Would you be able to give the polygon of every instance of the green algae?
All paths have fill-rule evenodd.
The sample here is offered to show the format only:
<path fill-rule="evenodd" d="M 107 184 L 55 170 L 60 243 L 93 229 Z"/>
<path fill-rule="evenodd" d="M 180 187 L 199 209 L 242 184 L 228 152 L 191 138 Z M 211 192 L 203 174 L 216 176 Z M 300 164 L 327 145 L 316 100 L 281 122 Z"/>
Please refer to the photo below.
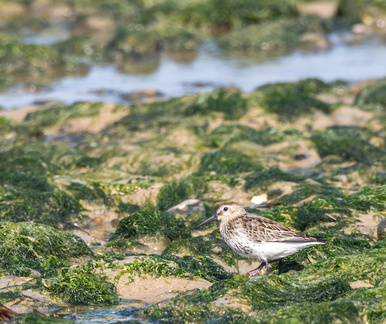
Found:
<path fill-rule="evenodd" d="M 2 200 L 0 204 L 0 217 L 5 220 L 16 221 L 26 221 L 33 220 L 48 224 L 54 224 L 73 221 L 78 221 L 83 218 L 82 207 L 77 198 L 64 188 L 53 183 L 52 178 L 62 173 L 68 174 L 72 169 L 91 165 L 91 161 L 85 161 L 85 156 L 78 154 L 76 150 L 63 143 L 55 143 L 45 144 L 33 138 L 29 138 L 30 143 L 12 145 L 8 144 L 9 148 L 4 150 L 0 153 L 1 158 L 0 167 L 1 172 L 0 181 L 2 185 L 0 189 L 0 196 Z"/>
<path fill-rule="evenodd" d="M 299 47 L 302 43 L 300 37 L 303 33 L 310 32 L 324 34 L 325 30 L 322 19 L 315 16 L 306 16 L 302 17 L 279 19 L 258 24 L 252 24 L 247 27 L 232 30 L 231 32 L 219 38 L 219 45 L 231 51 L 235 51 L 247 53 L 260 53 L 273 55 L 271 53 L 280 54 L 284 54 Z"/>
<path fill-rule="evenodd" d="M 138 238 L 143 235 L 151 235 L 160 234 L 173 240 L 190 237 L 190 233 L 184 224 L 183 220 L 177 220 L 171 214 L 153 209 L 148 209 L 135 212 L 121 220 L 116 231 L 112 236 L 111 241 L 117 240 Z"/>
<path fill-rule="evenodd" d="M 259 88 L 255 93 L 255 101 L 267 112 L 277 114 L 280 121 L 293 121 L 300 117 L 305 116 L 318 111 L 328 114 L 334 109 L 333 105 L 324 102 L 314 97 L 314 95 L 330 87 L 316 79 L 306 79 L 293 84 L 285 83 L 278 83 L 265 85 Z"/>
<path fill-rule="evenodd" d="M 178 52 L 196 52 L 203 41 L 203 36 L 196 30 L 192 28 L 180 27 L 172 26 L 168 25 L 160 29 L 159 32 L 163 39 L 163 45 L 166 50 L 173 53 Z"/>
<path fill-rule="evenodd" d="M 172 181 L 168 183 L 163 187 L 161 189 L 157 197 L 157 205 L 160 210 L 166 210 L 178 204 L 184 200 L 193 198 L 200 199 L 204 193 L 208 190 L 208 186 L 204 178 L 196 176 L 190 176 L 180 180 Z"/>
<path fill-rule="evenodd" d="M 352 1 L 348 0 L 342 0 L 339 5 L 339 9 L 340 15 L 347 18 L 352 20 L 350 21 L 361 21 L 366 14 L 370 14 L 375 11 L 376 12 L 385 12 L 386 8 L 385 3 L 381 0 L 373 0 L 368 2 L 364 0 L 356 0 Z"/>
<path fill-rule="evenodd" d="M 337 156 L 344 161 L 354 161 L 367 166 L 374 165 L 383 165 L 385 162 L 385 150 L 370 143 L 369 140 L 372 136 L 372 132 L 365 128 L 350 126 L 332 126 L 318 132 L 314 135 L 311 138 L 317 149 L 319 154 L 322 158 L 331 155 Z"/>
<path fill-rule="evenodd" d="M 60 55 L 58 51 L 50 46 L 33 44 L 26 44 L 15 41 L 13 42 L 5 42 L 0 45 L 0 61 L 1 65 L 0 70 L 3 76 L 6 76 L 20 79 L 27 82 L 35 82 L 36 85 L 45 84 L 52 81 L 52 78 L 56 77 L 59 75 L 81 70 L 86 68 L 84 64 L 66 59 Z"/>
<path fill-rule="evenodd" d="M 386 210 L 386 185 L 382 185 L 378 187 L 366 187 L 346 197 L 344 201 L 345 205 L 350 208 L 365 212 L 372 211 L 382 211 Z"/>
<path fill-rule="evenodd" d="M 279 202 L 288 205 L 299 203 L 299 202 L 312 196 L 319 199 L 327 198 L 331 196 L 339 197 L 343 197 L 342 191 L 329 184 L 311 184 L 303 183 L 298 185 L 294 191 L 289 194 L 283 196 L 278 199 Z"/>
<path fill-rule="evenodd" d="M 44 282 L 45 288 L 50 293 L 60 297 L 65 302 L 75 305 L 114 305 L 118 303 L 118 298 L 113 284 L 107 281 L 105 276 L 86 271 L 83 269 L 64 269 L 56 276 L 48 279 Z"/>
<path fill-rule="evenodd" d="M 265 189 L 272 184 L 279 181 L 296 182 L 296 183 L 304 181 L 306 178 L 299 174 L 287 172 L 281 170 L 277 168 L 270 168 L 268 169 L 258 170 L 250 174 L 245 177 L 245 183 L 244 187 L 246 191 L 247 190 L 259 188 L 261 190 Z"/>
<path fill-rule="evenodd" d="M 373 187 L 364 188 L 351 194 L 345 195 L 340 191 L 335 188 L 324 185 L 310 186 L 309 184 L 305 185 L 300 184 L 296 190 L 289 194 L 283 196 L 278 199 L 279 202 L 292 204 L 308 197 L 314 196 L 312 200 L 299 206 L 285 206 L 275 207 L 259 213 L 263 216 L 296 228 L 302 231 L 324 222 L 329 222 L 333 221 L 333 228 L 340 229 L 355 221 L 355 214 L 366 212 L 382 212 L 386 209 L 385 200 L 385 186 Z"/>
<path fill-rule="evenodd" d="M 222 148 L 228 145 L 242 141 L 249 141 L 264 146 L 285 141 L 297 140 L 303 138 L 302 132 L 298 130 L 289 128 L 269 128 L 257 130 L 250 127 L 238 124 L 223 124 L 215 129 L 211 132 L 203 137 L 203 140 L 206 145 L 213 148 Z"/>
<path fill-rule="evenodd" d="M 230 275 L 220 266 L 209 257 L 205 256 L 186 256 L 180 257 L 168 256 L 148 256 L 145 258 L 135 260 L 131 263 L 125 264 L 124 270 L 120 272 L 120 276 L 129 274 L 131 276 L 148 274 L 155 277 L 168 276 L 179 277 L 193 279 L 196 277 L 200 277 L 209 281 L 212 282 L 230 277 Z"/>
<path fill-rule="evenodd" d="M 52 225 L 74 221 L 80 221 L 84 216 L 81 214 L 82 208 L 79 202 L 74 199 L 64 191 L 50 188 L 49 190 L 43 192 L 38 189 L 26 189 L 11 187 L 9 187 L 9 190 L 1 190 L 0 195 L 2 199 L 0 206 L 0 217 L 2 220 L 13 221 L 37 221 L 46 224 Z"/>
<path fill-rule="evenodd" d="M 318 94 L 324 92 L 329 92 L 334 85 L 335 82 L 327 83 L 317 78 L 308 78 L 293 82 L 281 82 L 270 84 L 266 84 L 259 87 L 258 90 L 264 90 L 278 88 L 286 88 L 293 91 L 296 91 L 302 94 L 310 96 Z M 342 84 L 341 83 L 337 81 L 338 84 Z"/>
<path fill-rule="evenodd" d="M 124 134 L 127 135 L 127 132 L 136 132 L 145 131 L 149 129 L 159 129 L 166 126 L 172 127 L 181 122 L 181 118 L 177 118 L 179 121 L 175 121 L 178 111 L 185 100 L 181 98 L 174 98 L 154 103 L 145 104 L 141 103 L 128 106 L 128 115 L 124 117 L 112 125 L 102 131 L 102 136 L 108 136 L 113 138 L 120 137 Z M 157 138 L 161 137 L 158 134 Z"/>
<path fill-rule="evenodd" d="M 32 312 L 24 314 L 19 314 L 13 318 L 12 319 L 12 323 L 21 324 L 48 324 L 52 323 L 63 324 L 69 324 L 74 323 L 74 321 L 65 319 L 57 318 L 50 317 L 39 314 L 35 312 Z"/>
<path fill-rule="evenodd" d="M 185 24 L 205 29 L 215 35 L 223 33 L 235 28 L 255 23 L 276 19 L 286 15 L 295 16 L 295 9 L 292 3 L 288 1 L 283 2 L 279 1 L 267 1 L 258 2 L 250 0 L 246 0 L 236 3 L 230 0 L 222 1 L 214 0 L 208 1 L 200 1 L 189 3 L 181 12 L 178 18 Z"/>
<path fill-rule="evenodd" d="M 1 272 L 16 275 L 29 275 L 32 270 L 36 270 L 42 273 L 48 273 L 54 269 L 62 266 L 67 263 L 63 261 L 73 258 L 92 255 L 92 253 L 85 243 L 78 237 L 69 233 L 54 228 L 49 226 L 28 222 L 18 223 L 2 222 L 0 226 L 0 233 L 2 244 L 0 248 L 3 257 L 0 263 Z"/>
<path fill-rule="evenodd" d="M 247 112 L 248 108 L 248 102 L 242 95 L 238 90 L 232 89 L 220 88 L 211 92 L 210 92 L 197 95 L 195 100 L 191 104 L 186 107 L 184 112 L 186 116 L 190 116 L 198 114 L 205 115 L 210 114 L 214 112 L 219 112 L 223 113 L 225 118 L 230 120 L 237 119 L 241 117 Z"/>
<path fill-rule="evenodd" d="M 225 263 L 232 266 L 235 266 L 240 257 L 233 252 L 218 236 L 218 233 L 213 232 L 213 233 L 204 237 L 194 237 L 182 240 L 172 241 L 168 246 L 163 252 L 163 256 L 176 256 L 180 255 L 189 256 L 194 256 L 201 255 L 208 256 L 222 260 Z"/>
<path fill-rule="evenodd" d="M 122 28 L 118 29 L 115 38 L 111 42 L 108 47 L 111 48 L 112 55 L 116 55 L 120 54 L 128 58 L 137 59 L 144 59 L 140 56 L 157 54 L 161 49 L 162 44 L 159 36 L 157 31 L 153 29 L 147 28 L 140 28 L 136 29 L 131 27 L 127 28 Z"/>
<path fill-rule="evenodd" d="M 259 167 L 254 160 L 240 153 L 234 152 L 218 151 L 216 152 L 205 153 L 201 160 L 199 170 L 200 173 L 209 172 L 214 172 L 218 174 L 232 174 L 242 172 L 246 172 L 255 170 Z"/>
<path fill-rule="evenodd" d="M 104 60 L 105 52 L 102 44 L 91 39 L 87 36 L 83 35 L 76 35 L 65 40 L 55 44 L 55 48 L 63 55 L 73 57 L 73 59 L 80 59 L 88 58 L 92 62 L 98 62 Z"/>
<path fill-rule="evenodd" d="M 355 99 L 354 105 L 366 110 L 377 109 L 381 111 L 385 108 L 386 104 L 386 97 L 385 93 L 386 87 L 386 81 L 379 81 L 361 90 L 357 95 Z"/>
<path fill-rule="evenodd" d="M 61 126 L 70 120 L 76 118 L 86 117 L 90 117 L 99 115 L 104 106 L 104 104 L 100 102 L 78 102 L 74 104 L 67 106 L 56 106 L 50 107 L 46 109 L 42 109 L 29 113 L 26 117 L 26 121 L 31 123 L 40 127 L 44 127 Z"/>

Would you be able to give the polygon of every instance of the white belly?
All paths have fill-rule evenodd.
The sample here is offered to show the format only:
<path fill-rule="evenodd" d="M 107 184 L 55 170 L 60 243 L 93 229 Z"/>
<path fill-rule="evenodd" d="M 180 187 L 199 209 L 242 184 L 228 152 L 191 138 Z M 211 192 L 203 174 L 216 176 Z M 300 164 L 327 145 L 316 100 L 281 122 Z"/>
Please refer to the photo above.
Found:
<path fill-rule="evenodd" d="M 257 258 L 261 260 L 266 260 L 268 261 L 273 260 L 280 259 L 293 254 L 303 249 L 319 243 L 315 242 L 301 243 L 295 243 L 273 242 L 262 242 L 258 243 L 255 243 L 252 248 L 253 252 L 251 257 Z"/>
<path fill-rule="evenodd" d="M 324 244 L 320 242 L 291 243 L 281 242 L 273 242 L 269 241 L 261 242 L 251 242 L 247 237 L 243 237 L 239 235 L 237 240 L 224 240 L 235 252 L 242 256 L 250 258 L 255 258 L 261 261 L 269 261 L 273 260 L 280 259 L 293 254 L 305 248 L 318 244 Z"/>

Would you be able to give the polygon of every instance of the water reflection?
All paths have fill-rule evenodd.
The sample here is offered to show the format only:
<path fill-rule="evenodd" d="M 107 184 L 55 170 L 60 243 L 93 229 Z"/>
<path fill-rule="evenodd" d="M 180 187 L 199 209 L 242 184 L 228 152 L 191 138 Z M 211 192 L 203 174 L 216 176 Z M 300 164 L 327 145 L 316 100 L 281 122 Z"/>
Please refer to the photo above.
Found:
<path fill-rule="evenodd" d="M 114 65 L 94 66 L 86 76 L 78 77 L 66 77 L 40 92 L 29 92 L 15 88 L 7 93 L 0 94 L 0 103 L 4 108 L 9 109 L 39 101 L 52 100 L 60 100 L 66 104 L 70 104 L 76 101 L 85 101 L 89 100 L 126 103 L 124 94 L 140 89 L 154 89 L 169 97 L 182 95 L 210 90 L 220 86 L 236 86 L 248 92 L 263 84 L 284 81 L 293 81 L 310 77 L 316 77 L 326 81 L 341 79 L 353 82 L 371 78 L 381 78 L 386 76 L 386 46 L 379 40 L 374 40 L 364 43 L 348 46 L 344 40 L 345 35 L 335 35 L 330 36 L 333 46 L 330 51 L 322 53 L 310 53 L 296 52 L 292 54 L 276 58 L 257 59 L 252 57 L 236 57 L 222 51 L 212 42 L 208 42 L 203 45 L 194 61 L 175 61 L 165 54 L 161 59 L 158 66 L 152 68 L 153 73 L 131 74 L 124 74 Z"/>

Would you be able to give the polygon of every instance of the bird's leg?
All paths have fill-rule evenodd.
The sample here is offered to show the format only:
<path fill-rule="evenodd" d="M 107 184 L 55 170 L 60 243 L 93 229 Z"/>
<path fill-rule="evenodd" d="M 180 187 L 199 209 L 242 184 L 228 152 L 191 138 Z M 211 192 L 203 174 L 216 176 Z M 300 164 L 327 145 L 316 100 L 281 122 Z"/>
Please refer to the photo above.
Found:
<path fill-rule="evenodd" d="M 265 264 L 266 272 L 265 274 L 267 275 L 271 272 L 272 268 L 272 267 L 266 260 Z"/>
<path fill-rule="evenodd" d="M 256 277 L 254 276 L 259 275 L 260 271 L 265 267 L 266 267 L 266 261 L 263 261 L 258 267 L 252 270 L 247 273 L 249 277 Z"/>
<path fill-rule="evenodd" d="M 252 270 L 247 273 L 249 276 L 250 277 L 254 277 L 259 274 L 262 269 L 265 268 L 266 271 L 265 274 L 269 274 L 272 270 L 272 266 L 267 262 L 269 261 L 263 261 L 257 268 Z M 273 263 L 271 262 L 277 262 L 282 259 L 276 259 L 269 262 Z"/>

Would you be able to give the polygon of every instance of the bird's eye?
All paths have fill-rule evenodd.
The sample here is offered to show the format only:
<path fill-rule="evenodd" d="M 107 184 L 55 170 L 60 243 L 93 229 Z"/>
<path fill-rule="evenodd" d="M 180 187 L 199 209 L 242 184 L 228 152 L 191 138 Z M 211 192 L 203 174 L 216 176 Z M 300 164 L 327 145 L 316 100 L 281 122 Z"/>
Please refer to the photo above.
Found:
<path fill-rule="evenodd" d="M 224 207 L 223 210 L 226 211 L 228 210 L 228 207 Z"/>

